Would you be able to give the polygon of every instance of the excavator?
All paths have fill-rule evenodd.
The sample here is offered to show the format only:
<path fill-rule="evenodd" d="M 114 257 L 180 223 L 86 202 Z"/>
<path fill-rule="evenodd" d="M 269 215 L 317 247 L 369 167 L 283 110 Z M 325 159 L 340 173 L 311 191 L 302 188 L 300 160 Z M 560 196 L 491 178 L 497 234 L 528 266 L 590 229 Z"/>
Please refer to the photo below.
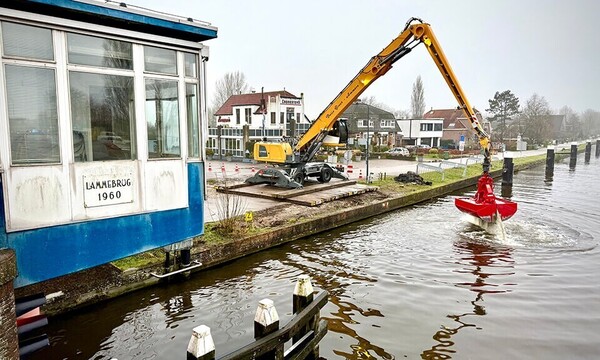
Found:
<path fill-rule="evenodd" d="M 471 198 L 455 198 L 455 205 L 459 210 L 473 217 L 479 222 L 490 223 L 509 219 L 517 212 L 517 203 L 495 196 L 493 179 L 489 174 L 491 163 L 491 144 L 489 136 L 478 120 L 474 111 L 466 97 L 430 25 L 417 18 L 410 18 L 403 31 L 386 47 L 369 61 L 321 113 L 306 132 L 300 137 L 290 142 L 257 142 L 254 146 L 254 159 L 275 165 L 264 169 L 245 181 L 252 184 L 269 184 L 290 189 L 300 188 L 307 177 L 316 177 L 319 182 L 328 182 L 333 178 L 348 179 L 339 168 L 324 162 L 312 162 L 313 158 L 322 146 L 339 146 L 347 140 L 348 133 L 346 123 L 340 116 L 373 82 L 388 72 L 394 63 L 409 53 L 420 44 L 424 44 L 427 50 L 446 82 L 477 136 L 483 153 L 483 173 L 478 182 L 476 194 Z"/>

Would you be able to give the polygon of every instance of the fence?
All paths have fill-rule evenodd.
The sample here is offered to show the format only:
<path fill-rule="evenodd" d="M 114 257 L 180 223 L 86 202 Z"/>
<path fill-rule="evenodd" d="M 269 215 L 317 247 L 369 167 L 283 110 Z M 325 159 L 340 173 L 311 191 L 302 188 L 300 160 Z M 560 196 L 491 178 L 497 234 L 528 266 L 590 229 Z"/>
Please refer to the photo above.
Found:
<path fill-rule="evenodd" d="M 466 158 L 460 158 L 455 161 L 444 160 L 436 162 L 430 163 L 418 162 L 416 169 L 417 174 L 419 174 L 428 171 L 434 171 L 440 173 L 442 182 L 445 178 L 444 170 L 448 169 L 459 168 L 463 169 L 462 177 L 465 177 L 467 172 L 467 168 L 469 164 L 474 164 L 483 162 L 483 155 L 471 155 Z M 499 160 L 499 157 L 492 157 L 492 160 Z"/>
<path fill-rule="evenodd" d="M 300 275 L 296 284 L 293 297 L 293 311 L 295 315 L 284 328 L 279 329 L 279 318 L 272 301 L 268 299 L 261 300 L 257 309 L 254 322 L 255 341 L 235 351 L 220 358 L 220 360 L 261 359 L 294 360 L 318 358 L 318 344 L 327 332 L 327 321 L 320 318 L 320 309 L 328 303 L 328 295 L 327 291 L 314 292 L 309 276 Z M 216 351 L 209 326 L 201 325 L 193 329 L 193 333 L 187 348 L 187 358 L 197 360 L 214 360 Z M 291 340 L 291 346 L 285 351 L 285 344 Z"/>

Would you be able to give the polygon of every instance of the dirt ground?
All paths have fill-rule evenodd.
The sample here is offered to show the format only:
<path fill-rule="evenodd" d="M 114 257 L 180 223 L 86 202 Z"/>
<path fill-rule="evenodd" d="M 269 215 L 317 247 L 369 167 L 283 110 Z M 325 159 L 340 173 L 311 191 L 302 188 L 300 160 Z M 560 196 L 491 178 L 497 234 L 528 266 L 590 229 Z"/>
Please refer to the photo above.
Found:
<path fill-rule="evenodd" d="M 225 211 L 221 209 L 228 200 L 230 204 L 240 202 L 240 215 L 248 211 L 253 211 L 253 222 L 254 226 L 263 228 L 276 227 L 291 222 L 295 222 L 305 218 L 313 217 L 341 209 L 346 209 L 371 203 L 383 200 L 390 196 L 379 189 L 376 191 L 358 194 L 328 202 L 315 206 L 309 206 L 299 205 L 283 201 L 269 200 L 223 193 L 217 192 L 216 187 L 225 185 L 225 182 L 215 182 L 207 187 L 207 194 L 206 207 L 208 212 L 213 214 L 212 220 L 207 218 L 205 222 L 212 222 L 222 218 Z M 226 185 L 232 185 L 237 183 L 241 183 L 241 181 L 234 182 L 228 181 Z"/>

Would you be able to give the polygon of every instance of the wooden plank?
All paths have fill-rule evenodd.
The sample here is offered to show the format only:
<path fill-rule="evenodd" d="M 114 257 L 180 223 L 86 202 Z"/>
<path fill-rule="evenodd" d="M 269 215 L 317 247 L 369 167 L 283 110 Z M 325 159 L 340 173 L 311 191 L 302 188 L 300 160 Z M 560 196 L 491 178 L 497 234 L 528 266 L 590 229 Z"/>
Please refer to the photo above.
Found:
<path fill-rule="evenodd" d="M 289 198 L 320 191 L 336 188 L 354 185 L 358 182 L 354 180 L 350 181 L 343 180 L 322 184 L 312 184 L 301 189 L 286 190 L 282 192 L 275 195 L 280 198 Z"/>
<path fill-rule="evenodd" d="M 316 206 L 321 204 L 356 195 L 377 190 L 377 187 L 362 185 L 357 185 L 352 187 L 340 189 L 332 189 L 328 191 L 304 195 L 293 198 L 286 199 L 287 202 L 305 206 Z"/>

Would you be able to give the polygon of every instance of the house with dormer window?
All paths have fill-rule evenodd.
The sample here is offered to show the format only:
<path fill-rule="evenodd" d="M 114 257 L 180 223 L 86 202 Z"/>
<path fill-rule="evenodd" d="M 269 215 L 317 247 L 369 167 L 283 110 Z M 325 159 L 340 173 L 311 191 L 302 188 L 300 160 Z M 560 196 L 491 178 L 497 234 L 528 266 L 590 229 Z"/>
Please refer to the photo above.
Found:
<path fill-rule="evenodd" d="M 277 91 L 232 95 L 214 114 L 217 127 L 209 128 L 207 148 L 223 156 L 229 155 L 237 157 L 245 157 L 246 143 L 265 139 L 269 141 L 280 141 L 287 137 L 294 137 L 304 133 L 310 125 L 310 121 L 304 116 L 304 99 L 303 94 L 299 97 L 285 90 Z"/>
<path fill-rule="evenodd" d="M 465 115 L 463 110 L 454 108 L 450 109 L 432 109 L 423 115 L 423 118 L 428 121 L 442 121 L 443 132 L 441 136 L 441 143 L 446 147 L 458 148 L 459 142 L 462 136 L 466 140 L 465 147 L 477 146 L 478 140 L 474 132 L 470 122 Z M 491 126 L 489 121 L 485 120 L 481 114 L 477 109 L 473 109 L 480 123 L 488 134 L 491 134 Z"/>

